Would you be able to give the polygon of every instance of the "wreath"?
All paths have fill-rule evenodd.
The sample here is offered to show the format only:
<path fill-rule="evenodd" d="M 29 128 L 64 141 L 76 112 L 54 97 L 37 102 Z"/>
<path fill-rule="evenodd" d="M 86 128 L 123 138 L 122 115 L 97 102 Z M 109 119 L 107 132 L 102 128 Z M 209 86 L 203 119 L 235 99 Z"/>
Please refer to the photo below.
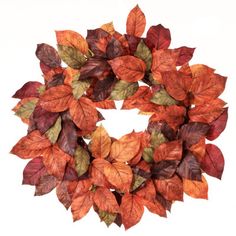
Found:
<path fill-rule="evenodd" d="M 88 30 L 86 39 L 76 32 L 70 30 L 56 31 L 58 51 L 48 44 L 37 44 L 36 56 L 39 60 L 45 83 L 35 82 L 27 82 L 12 96 L 22 100 L 12 109 L 28 126 L 28 133 L 16 143 L 10 152 L 24 159 L 30 159 L 23 172 L 23 184 L 35 185 L 35 196 L 47 194 L 55 188 L 58 199 L 68 210 L 70 206 L 74 221 L 80 219 L 86 215 L 92 206 L 102 221 L 109 225 L 115 223 L 128 229 L 140 221 L 145 207 L 151 212 L 164 217 L 174 201 L 183 201 L 183 193 L 195 198 L 207 199 L 208 185 L 203 173 L 221 179 L 224 166 L 224 158 L 219 148 L 213 144 L 206 143 L 206 139 L 215 140 L 225 128 L 227 120 L 227 112 L 226 103 L 218 97 L 225 89 L 226 77 L 216 74 L 214 69 L 202 64 L 192 65 L 188 64 L 193 55 L 195 48 L 183 47 L 169 49 L 171 38 L 170 31 L 161 24 L 149 27 L 145 38 L 142 38 L 146 23 L 144 14 L 137 4 L 129 13 L 126 25 L 126 34 L 122 35 L 115 30 L 111 22 L 93 30 Z M 139 109 L 139 114 L 150 115 L 148 126 L 145 131 L 129 133 L 118 139 L 110 136 L 102 125 L 96 123 L 104 119 L 98 109 L 116 109 L 115 100 L 123 101 L 122 109 Z M 68 66 L 61 66 L 62 61 Z"/>

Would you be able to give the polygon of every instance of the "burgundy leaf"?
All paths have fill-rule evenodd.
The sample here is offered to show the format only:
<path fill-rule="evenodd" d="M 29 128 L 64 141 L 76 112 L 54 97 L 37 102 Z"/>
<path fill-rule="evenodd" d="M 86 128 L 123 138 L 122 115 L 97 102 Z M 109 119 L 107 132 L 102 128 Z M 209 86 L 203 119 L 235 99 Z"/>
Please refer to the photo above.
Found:
<path fill-rule="evenodd" d="M 159 25 L 153 26 L 150 27 L 147 33 L 147 36 L 145 40 L 145 44 L 152 50 L 154 48 L 158 50 L 159 49 L 167 49 L 169 46 L 171 41 L 171 37 L 169 29 L 165 28 L 160 23 Z"/>
<path fill-rule="evenodd" d="M 46 174 L 42 176 L 41 177 L 38 184 L 36 186 L 35 196 L 39 196 L 44 195 L 50 192 L 56 187 L 58 183 L 57 178 L 51 175 Z"/>
<path fill-rule="evenodd" d="M 183 46 L 183 47 L 178 48 L 174 49 L 174 50 L 178 52 L 178 58 L 176 64 L 177 66 L 181 66 L 186 63 L 190 61 L 193 55 L 195 48 L 191 48 Z"/>
<path fill-rule="evenodd" d="M 125 55 L 125 51 L 120 41 L 113 37 L 112 38 L 109 42 L 106 49 L 106 52 L 108 59 L 114 59 L 115 57 L 119 57 Z"/>
<path fill-rule="evenodd" d="M 63 176 L 63 181 L 74 181 L 78 180 L 78 175 L 75 169 L 71 167 L 68 165 L 67 164 L 65 171 L 64 178 Z"/>
<path fill-rule="evenodd" d="M 210 128 L 207 134 L 206 138 L 211 141 L 216 139 L 224 130 L 226 126 L 228 118 L 228 108 L 224 108 L 224 111 L 216 120 L 211 123 L 210 124 Z"/>
<path fill-rule="evenodd" d="M 39 60 L 46 65 L 53 68 L 58 67 L 60 66 L 61 62 L 61 60 L 57 51 L 51 46 L 47 44 L 43 43 L 37 45 L 36 55 Z"/>
<path fill-rule="evenodd" d="M 185 156 L 180 164 L 177 169 L 177 173 L 183 178 L 197 181 L 201 181 L 202 177 L 201 176 L 201 171 L 199 162 L 197 160 L 194 155 L 190 152 L 188 152 Z"/>
<path fill-rule="evenodd" d="M 129 45 L 130 53 L 133 55 L 136 51 L 138 45 L 141 40 L 141 38 L 131 35 L 127 35 L 127 33 L 125 36 L 127 40 Z"/>
<path fill-rule="evenodd" d="M 43 85 L 40 82 L 32 81 L 25 83 L 20 89 L 16 91 L 16 93 L 11 97 L 16 98 L 22 99 L 30 97 L 39 97 L 39 93 L 38 89 Z"/>
<path fill-rule="evenodd" d="M 206 147 L 206 152 L 204 157 L 201 162 L 201 166 L 202 170 L 208 174 L 208 175 L 221 179 L 224 168 L 224 158 L 222 153 L 220 149 L 215 145 L 211 144 L 207 144 Z"/>
<path fill-rule="evenodd" d="M 23 173 L 23 180 L 22 184 L 35 185 L 37 185 L 39 182 L 41 176 L 45 175 L 46 171 L 45 167 L 42 160 L 42 157 L 37 157 L 28 162 L 28 163 L 25 167 Z"/>
<path fill-rule="evenodd" d="M 52 79 L 47 82 L 46 87 L 48 89 L 52 87 L 59 86 L 57 85 L 62 85 L 64 84 L 64 80 L 65 76 L 64 77 L 63 73 L 59 73 L 61 74 L 57 74 L 53 75 Z"/>

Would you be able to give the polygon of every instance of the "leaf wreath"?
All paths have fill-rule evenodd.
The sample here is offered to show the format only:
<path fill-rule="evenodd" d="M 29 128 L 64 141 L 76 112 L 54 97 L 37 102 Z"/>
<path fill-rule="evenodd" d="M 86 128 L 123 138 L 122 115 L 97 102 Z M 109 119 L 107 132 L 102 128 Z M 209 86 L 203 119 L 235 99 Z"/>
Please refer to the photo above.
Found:
<path fill-rule="evenodd" d="M 169 30 L 161 25 L 151 26 L 147 32 L 146 37 L 142 38 L 146 23 L 144 14 L 137 5 L 130 12 L 127 19 L 125 36 L 114 30 L 113 23 L 107 23 L 96 29 L 88 31 L 86 39 L 78 33 L 68 30 L 56 32 L 58 51 L 44 43 L 37 45 L 36 55 L 39 60 L 45 83 L 35 82 L 28 82 L 13 95 L 20 100 L 13 110 L 28 126 L 28 134 L 19 140 L 10 152 L 24 159 L 33 158 L 26 166 L 23 173 L 23 183 L 36 186 L 35 195 L 43 195 L 55 189 L 58 199 L 68 210 L 70 206 L 75 221 L 85 216 L 92 206 L 102 220 L 108 225 L 115 223 L 128 229 L 139 222 L 143 214 L 144 206 L 151 212 L 164 217 L 174 201 L 183 201 L 183 192 L 195 198 L 207 199 L 208 184 L 202 173 L 221 179 L 224 166 L 224 158 L 219 148 L 213 144 L 206 144 L 205 140 L 215 140 L 225 128 L 228 116 L 224 101 L 218 98 L 225 88 L 226 78 L 218 74 L 210 67 L 200 64 L 190 66 L 188 62 L 192 58 L 195 48 L 183 47 L 169 49 L 171 38 Z M 122 109 L 138 108 L 140 113 L 151 114 L 146 131 L 129 133 L 118 139 L 109 136 L 104 127 L 95 125 L 104 118 L 97 108 L 108 109 L 115 109 L 115 100 L 123 100 Z M 61 66 L 61 61 L 67 64 L 67 68 Z M 83 140 L 90 139 L 89 143 Z"/>

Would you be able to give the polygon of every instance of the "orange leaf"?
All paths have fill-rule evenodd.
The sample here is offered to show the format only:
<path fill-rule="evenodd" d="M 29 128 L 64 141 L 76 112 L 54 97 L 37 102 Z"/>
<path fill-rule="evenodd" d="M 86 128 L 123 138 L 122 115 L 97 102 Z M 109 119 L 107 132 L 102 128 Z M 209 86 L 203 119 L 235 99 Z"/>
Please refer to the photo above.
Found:
<path fill-rule="evenodd" d="M 156 190 L 152 180 L 148 180 L 145 185 L 145 186 L 141 188 L 141 189 L 136 192 L 136 195 L 145 199 L 149 201 L 154 201 L 156 198 Z"/>
<path fill-rule="evenodd" d="M 116 200 L 115 196 L 109 189 L 102 187 L 98 187 L 94 195 L 94 202 L 100 210 L 109 212 L 110 213 L 115 213 L 119 212 L 119 206 Z"/>
<path fill-rule="evenodd" d="M 166 217 L 166 211 L 164 207 L 156 200 L 152 201 L 149 201 L 145 199 L 141 199 L 141 202 L 149 211 L 162 217 Z"/>
<path fill-rule="evenodd" d="M 171 125 L 171 128 L 175 129 L 184 122 L 184 118 L 186 111 L 185 107 L 174 105 L 170 106 L 158 106 L 156 109 L 156 113 L 151 116 L 149 120 L 149 122 L 152 121 L 163 121 L 167 122 L 170 127 Z"/>
<path fill-rule="evenodd" d="M 92 134 L 90 146 L 93 157 L 98 158 L 106 158 L 108 155 L 110 151 L 111 145 L 111 139 L 103 126 L 99 126 Z"/>
<path fill-rule="evenodd" d="M 174 200 L 183 201 L 183 183 L 180 178 L 176 175 L 173 176 L 173 177 L 169 179 L 157 180 L 154 181 L 158 192 L 166 199 L 170 201 L 176 201 Z"/>
<path fill-rule="evenodd" d="M 154 49 L 152 55 L 152 65 L 151 69 L 153 77 L 156 80 L 160 83 L 163 84 L 163 81 L 161 73 L 164 72 L 171 71 L 175 71 L 176 69 L 176 64 L 178 57 L 178 52 L 177 54 L 174 50 L 166 49 L 162 49 L 158 50 Z"/>
<path fill-rule="evenodd" d="M 140 80 L 144 77 L 146 68 L 145 62 L 140 59 L 133 56 L 128 55 L 126 56 L 116 57 L 115 59 L 111 60 L 108 61 L 117 77 L 128 82 L 135 82 Z"/>
<path fill-rule="evenodd" d="M 185 193 L 194 198 L 197 198 L 208 199 L 208 185 L 206 180 L 203 175 L 202 177 L 202 181 L 194 181 L 187 179 L 183 179 L 183 188 Z"/>
<path fill-rule="evenodd" d="M 92 182 L 90 178 L 89 179 L 79 180 L 77 183 L 77 185 L 73 195 L 73 199 L 83 195 L 87 193 L 90 189 L 92 185 Z"/>
<path fill-rule="evenodd" d="M 94 104 L 97 108 L 106 109 L 116 109 L 116 106 L 114 101 L 112 100 L 102 100 L 104 101 L 94 102 Z"/>
<path fill-rule="evenodd" d="M 197 159 L 199 163 L 200 163 L 202 159 L 205 155 L 205 153 L 206 149 L 205 151 L 206 146 L 205 141 L 205 137 L 201 137 L 203 138 L 200 138 L 199 143 L 198 141 L 195 145 L 194 143 L 190 148 L 188 148 Z"/>
<path fill-rule="evenodd" d="M 144 211 L 144 209 L 143 205 L 140 200 L 140 197 L 133 195 L 129 193 L 127 193 L 122 197 L 122 201 L 120 207 L 120 211 L 122 219 L 122 221 L 126 230 L 138 223 L 140 221 Z"/>
<path fill-rule="evenodd" d="M 77 126 L 79 128 L 82 130 L 94 130 L 96 125 L 96 123 L 98 120 L 98 116 L 97 111 L 94 106 L 93 102 L 89 99 L 85 97 L 82 97 L 78 100 L 73 99 L 72 102 L 71 100 L 69 111 L 70 109 L 70 114 L 74 122 Z"/>
<path fill-rule="evenodd" d="M 65 169 L 67 163 L 71 158 L 71 157 L 60 149 L 57 144 L 56 144 L 49 148 L 48 148 L 44 151 L 43 158 L 43 162 L 49 174 L 50 174 L 58 178 L 58 179 L 62 179 L 64 175 Z"/>
<path fill-rule="evenodd" d="M 193 75 L 193 82 L 191 87 L 191 91 L 194 97 L 192 102 L 196 105 L 200 105 L 206 102 L 216 98 L 224 91 L 226 80 L 227 78 L 220 75 L 214 73 L 214 70 L 204 65 L 195 65 L 190 67 Z"/>
<path fill-rule="evenodd" d="M 194 108 L 190 109 L 188 113 L 190 120 L 190 121 L 195 122 L 211 123 L 213 121 L 217 118 L 224 112 L 224 108 L 225 102 L 220 99 L 217 98 L 217 99 L 212 100 L 202 105 L 196 106 Z"/>
<path fill-rule="evenodd" d="M 73 219 L 74 221 L 79 220 L 85 216 L 88 212 L 92 206 L 93 204 L 93 199 L 94 193 L 90 191 L 87 191 L 86 193 L 73 199 L 71 206 L 71 210 L 73 215 Z"/>
<path fill-rule="evenodd" d="M 56 31 L 56 34 L 57 42 L 59 45 L 70 46 L 75 48 L 82 52 L 83 54 L 87 54 L 88 52 L 88 46 L 87 42 L 79 33 L 69 30 L 65 30 L 63 31 Z"/>
<path fill-rule="evenodd" d="M 180 140 L 175 140 L 177 141 L 166 142 L 168 143 L 163 143 L 159 146 L 155 148 L 154 157 L 154 161 L 157 162 L 165 160 L 181 160 L 182 156 L 182 141 Z"/>
<path fill-rule="evenodd" d="M 118 162 L 112 163 L 112 164 L 107 161 L 104 160 L 104 159 L 100 159 L 103 160 L 103 171 L 106 178 L 113 186 L 117 188 L 121 191 L 124 192 L 128 192 L 130 188 L 130 187 L 133 177 L 132 171 L 130 167 L 124 163 Z"/>
<path fill-rule="evenodd" d="M 127 19 L 126 26 L 126 30 L 127 34 L 136 36 L 137 37 L 141 37 L 145 29 L 146 23 L 145 15 L 144 14 L 141 10 L 137 4 L 130 12 Z"/>
<path fill-rule="evenodd" d="M 162 74 L 162 76 L 163 82 L 168 93 L 170 95 L 177 100 L 179 100 L 181 101 L 185 99 L 190 88 L 192 83 L 192 79 L 190 76 L 186 76 L 185 74 L 175 71 L 170 71 Z"/>
<path fill-rule="evenodd" d="M 71 87 L 64 85 L 60 85 L 58 86 L 49 88 L 49 89 L 44 92 L 40 98 L 40 104 L 42 107 L 44 109 L 51 112 L 61 112 L 67 110 L 69 106 L 70 101 L 72 97 L 72 92 Z"/>
<path fill-rule="evenodd" d="M 141 143 L 140 137 L 139 133 L 132 132 L 132 133 L 125 135 L 118 140 L 112 143 L 111 149 L 110 156 L 117 161 L 124 162 L 128 161 L 135 157 L 135 156 L 139 151 Z"/>
<path fill-rule="evenodd" d="M 42 155 L 44 150 L 47 148 L 51 146 L 51 142 L 48 140 L 46 136 L 39 134 L 41 133 L 37 130 L 36 130 L 34 131 L 33 131 L 19 140 L 16 145 L 12 148 L 11 153 L 16 155 L 24 159 L 37 157 Z"/>
<path fill-rule="evenodd" d="M 108 22 L 110 23 L 103 24 L 100 28 L 112 35 L 116 32 L 115 31 L 114 27 L 113 22 Z"/>

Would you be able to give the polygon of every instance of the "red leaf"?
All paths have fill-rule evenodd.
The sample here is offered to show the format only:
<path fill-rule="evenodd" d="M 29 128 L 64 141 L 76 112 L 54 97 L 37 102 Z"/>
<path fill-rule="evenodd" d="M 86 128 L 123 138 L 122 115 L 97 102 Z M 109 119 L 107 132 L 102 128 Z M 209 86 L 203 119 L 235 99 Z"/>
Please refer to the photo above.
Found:
<path fill-rule="evenodd" d="M 171 41 L 171 37 L 169 29 L 165 28 L 160 23 L 159 25 L 153 26 L 150 27 L 147 33 L 147 36 L 145 40 L 146 45 L 151 49 L 155 48 L 156 49 L 167 49 L 169 46 Z"/>
<path fill-rule="evenodd" d="M 126 56 L 118 57 L 112 60 L 108 61 L 117 77 L 128 82 L 135 82 L 140 80 L 144 77 L 146 68 L 145 62 L 140 59 L 133 56 L 128 56 L 130 55 Z"/>
<path fill-rule="evenodd" d="M 221 151 L 218 147 L 213 144 L 206 144 L 206 153 L 202 160 L 201 165 L 202 170 L 206 172 L 207 174 L 217 178 L 220 179 L 221 179 L 224 168 L 224 159 L 223 155 Z"/>
<path fill-rule="evenodd" d="M 41 176 L 40 180 L 39 181 L 36 186 L 35 196 L 39 196 L 44 195 L 50 192 L 56 187 L 58 183 L 57 178 L 51 175 L 48 175 L 46 172 L 45 175 Z"/>
<path fill-rule="evenodd" d="M 176 64 L 177 66 L 181 66 L 190 61 L 192 57 L 195 50 L 195 48 L 191 48 L 183 46 L 183 47 L 178 48 L 174 49 L 177 53 L 178 51 L 178 58 Z"/>

